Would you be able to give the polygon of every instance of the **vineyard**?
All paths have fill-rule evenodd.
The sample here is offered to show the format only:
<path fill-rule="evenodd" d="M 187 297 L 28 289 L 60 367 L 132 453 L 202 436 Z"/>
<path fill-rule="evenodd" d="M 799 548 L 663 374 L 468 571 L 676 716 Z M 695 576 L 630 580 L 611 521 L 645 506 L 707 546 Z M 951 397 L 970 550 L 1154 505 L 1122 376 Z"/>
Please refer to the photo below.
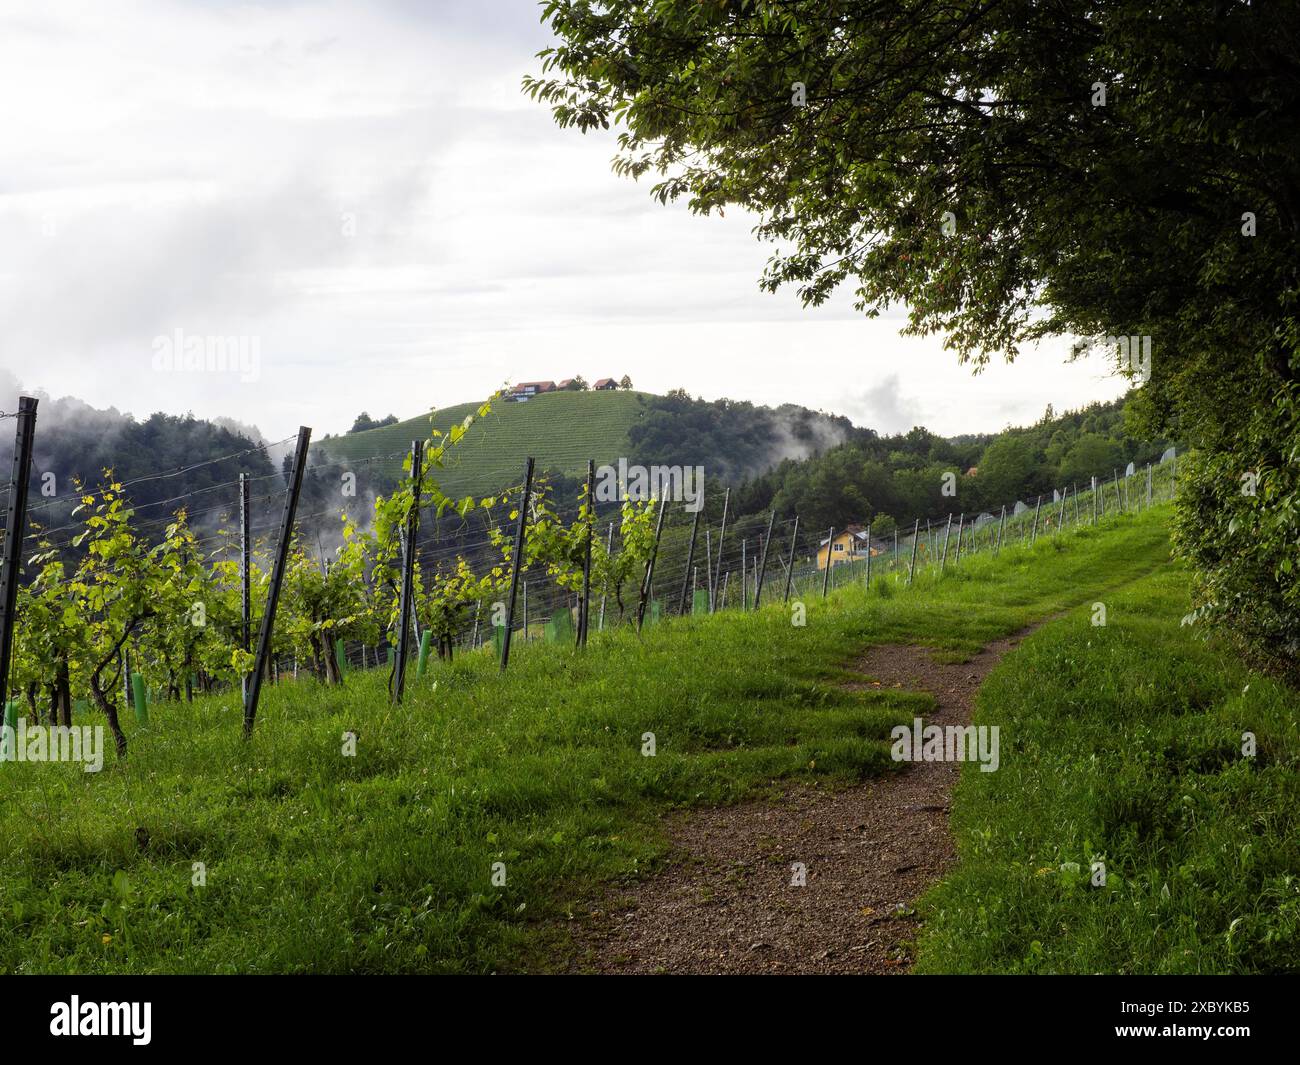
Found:
<path fill-rule="evenodd" d="M 0 885 L 11 918 L 0 933 L 0 962 L 8 972 L 477 972 L 554 969 L 575 955 L 567 930 L 601 884 L 650 870 L 666 852 L 657 817 L 670 807 L 734 801 L 795 780 L 843 784 L 891 772 L 888 732 L 932 706 L 920 692 L 843 685 L 847 655 L 878 642 L 921 640 L 957 660 L 1043 616 L 1106 602 L 1116 620 L 1054 642 L 1056 658 L 1003 685 L 1031 733 L 1044 707 L 1104 704 L 1112 728 L 1135 729 L 1129 745 L 1171 744 L 1212 775 L 1217 751 L 1241 727 L 1239 701 L 1212 713 L 1189 735 L 1185 691 L 1210 702 L 1250 690 L 1253 724 L 1278 761 L 1204 823 L 1205 850 L 1231 818 L 1269 817 L 1289 785 L 1288 697 L 1281 687 L 1194 645 L 1169 612 L 1188 609 L 1179 574 L 1168 571 L 1168 524 L 1175 460 L 982 514 L 861 535 L 858 556 L 825 566 L 836 531 L 803 529 L 796 515 L 732 518 L 725 489 L 699 512 L 666 498 L 593 505 L 585 483 L 576 498 L 558 497 L 525 460 L 518 485 L 492 497 L 450 499 L 437 474 L 466 437 L 465 424 L 411 446 L 400 483 L 340 516 L 336 545 L 294 534 L 296 501 L 310 472 L 346 483 L 356 469 L 308 462 L 305 431 L 283 456 L 287 483 L 222 485 L 162 516 L 132 506 L 131 485 L 112 481 L 30 508 L 23 585 L 17 588 L 9 722 L 107 723 L 118 753 L 94 773 L 75 765 L 7 763 Z M 943 888 L 954 903 L 937 914 L 922 966 L 939 971 L 959 935 L 966 970 L 1071 965 L 1068 937 L 1049 958 L 972 954 L 968 924 L 986 903 L 985 877 L 1016 884 L 1023 825 L 1014 820 L 996 853 L 973 838 L 972 873 Z M 1123 821 L 1109 843 L 1125 890 L 1157 896 L 1169 876 L 1163 854 L 1133 842 Z M 1155 964 L 1238 965 L 1211 941 L 1159 962 L 1160 940 L 1137 921 L 1118 950 Z M 1289 843 L 1269 837 L 1259 869 L 1234 883 L 1242 904 L 1268 890 L 1266 879 L 1292 862 Z M 1131 721 L 1125 709 L 1156 645 L 1165 666 L 1149 712 Z M 1051 893 L 1008 914 L 1008 934 L 1031 939 L 1054 902 Z M 1046 809 L 1035 846 L 1068 859 L 1089 843 L 1055 838 L 1063 814 Z M 1060 752 L 1063 776 L 1088 771 L 1091 740 Z M 1196 896 L 1179 902 L 1192 926 L 1217 927 Z M 1128 591 L 1159 572 L 1158 607 Z M 1272 937 L 1276 925 L 1260 918 L 1249 934 Z M 994 789 L 983 802 L 1020 810 Z"/>
<path fill-rule="evenodd" d="M 0 884 L 10 916 L 0 931 L 0 965 L 12 972 L 476 972 L 549 969 L 566 952 L 567 928 L 596 884 L 648 870 L 665 849 L 655 817 L 672 806 L 731 801 L 789 778 L 845 783 L 889 772 L 888 729 L 928 707 L 925 696 L 895 691 L 851 692 L 838 685 L 846 650 L 874 640 L 927 639 L 957 654 L 1149 572 L 1167 559 L 1166 506 L 1134 515 L 1110 514 L 1092 526 L 963 558 L 960 568 L 919 567 L 911 587 L 901 570 L 880 589 L 846 581 L 825 598 L 809 596 L 805 626 L 791 625 L 791 608 L 779 604 L 646 627 L 639 636 L 631 622 L 592 637 L 585 653 L 542 639 L 519 645 L 505 674 L 492 654 L 461 653 L 411 683 L 403 704 L 390 703 L 387 670 L 354 670 L 339 686 L 283 681 L 268 688 L 256 732 L 241 740 L 237 690 L 152 707 L 148 723 L 127 719 L 131 756 L 92 775 L 70 766 L 5 765 L 7 801 L 0 828 L 10 845 L 0 863 Z M 642 755 L 647 731 L 659 741 L 656 758 Z M 492 881 L 499 863 L 506 883 Z"/>
<path fill-rule="evenodd" d="M 497 402 L 488 417 L 473 422 L 462 448 L 449 457 L 438 478 L 441 489 L 451 495 L 480 494 L 518 483 L 522 454 L 533 454 L 540 470 L 553 470 L 574 477 L 582 476 L 589 458 L 601 465 L 627 453 L 627 432 L 640 415 L 646 394 L 632 391 L 550 392 L 523 402 Z M 374 462 L 373 474 L 394 483 L 399 479 L 411 439 L 427 437 L 430 428 L 446 433 L 476 412 L 480 404 L 458 404 L 388 426 L 323 440 L 316 449 L 329 459 L 348 461 L 354 465 Z"/>
<path fill-rule="evenodd" d="M 1176 462 L 1062 488 L 1053 500 L 1002 507 L 1000 514 L 956 515 L 882 536 L 866 529 L 842 562 L 829 552 L 836 530 L 800 529 L 798 515 L 728 521 L 729 491 L 699 509 L 665 499 L 625 499 L 599 506 L 590 477 L 577 498 L 557 498 L 528 458 L 525 480 L 493 496 L 452 498 L 442 487 L 440 474 L 472 441 L 476 423 L 492 414 L 490 402 L 401 455 L 371 456 L 404 467 L 406 477 L 385 493 L 356 494 L 357 472 L 348 461 L 307 464 L 308 440 L 299 434 L 280 522 L 253 521 L 252 477 L 213 486 L 194 496 L 137 507 L 131 501 L 132 484 L 113 480 L 32 506 L 20 558 L 26 574 L 5 621 L 13 646 L 5 719 L 71 725 L 76 708 L 102 714 L 120 757 L 128 750 L 122 719 L 130 707 L 143 724 L 151 704 L 236 688 L 242 689 L 246 731 L 253 728 L 261 685 L 312 676 L 329 686 L 344 685 L 351 671 L 376 667 L 388 670 L 390 698 L 401 699 L 409 671 L 424 678 L 430 661 L 490 647 L 505 669 L 511 651 L 536 640 L 585 644 L 589 632 L 657 624 L 668 615 L 756 609 L 766 602 L 823 597 L 843 583 L 911 584 L 919 574 L 958 568 L 967 559 L 1146 507 L 1173 494 Z M 308 475 L 338 484 L 336 547 L 294 535 L 299 497 Z M 272 474 L 259 487 L 264 510 L 279 502 Z M 40 524 L 46 513 L 66 514 L 52 525 Z M 209 532 L 196 531 L 195 514 L 207 520 Z"/>
<path fill-rule="evenodd" d="M 12 664 L 7 691 L 20 693 L 31 721 L 70 725 L 74 706 L 89 704 L 102 713 L 121 756 L 128 746 L 121 724 L 122 703 L 132 704 L 143 721 L 149 699 L 175 699 L 234 685 L 256 688 L 263 671 L 253 671 L 250 635 L 255 626 L 263 632 L 262 665 L 274 681 L 280 679 L 281 663 L 304 663 L 326 683 L 342 682 L 343 645 L 374 646 L 394 625 L 402 603 L 407 624 L 420 630 L 424 655 L 435 637 L 440 655 L 449 655 L 469 604 L 478 611 L 503 593 L 509 544 L 498 515 L 511 506 L 511 496 L 452 501 L 431 476 L 473 422 L 472 415 L 445 434 L 435 428 L 423 473 L 374 503 L 364 525 L 340 506 L 339 545 L 327 560 L 292 535 L 304 475 L 307 439 L 300 435 L 294 460 L 297 468 L 277 535 L 253 543 L 253 535 L 272 526 L 251 521 L 251 479 L 212 486 L 203 499 L 164 500 L 179 507 L 167 516 L 144 515 L 131 504 L 131 484 L 108 479 L 96 488 L 76 487 L 75 500 L 57 497 L 26 512 L 33 530 L 5 552 L 24 564 L 29 579 L 15 590 L 15 604 L 6 613 L 6 643 L 12 638 Z M 546 485 L 539 481 L 529 495 L 529 534 L 522 556 L 528 566 L 544 568 L 561 587 L 574 583 L 576 526 L 564 527 L 551 510 Z M 451 510 L 462 522 L 473 514 L 485 536 L 455 553 L 418 542 L 407 552 L 401 533 L 426 506 L 438 517 Z M 597 552 L 595 574 L 619 594 L 645 540 L 646 507 L 624 507 L 618 559 Z M 205 516 L 229 526 L 240 516 L 238 535 L 229 527 L 199 537 L 191 521 L 191 508 L 202 501 Z M 68 520 L 42 527 L 39 519 L 63 504 Z M 236 505 L 212 503 L 221 490 L 231 491 Z M 16 498 L 26 472 L 19 467 L 9 493 Z M 15 466 L 28 461 L 30 446 L 15 451 Z M 10 699 L 5 713 L 12 724 L 18 704 Z M 393 637 L 389 646 L 406 651 L 406 640 Z M 464 557 L 470 550 L 480 566 L 476 573 Z M 344 468 L 340 483 L 356 476 Z"/>

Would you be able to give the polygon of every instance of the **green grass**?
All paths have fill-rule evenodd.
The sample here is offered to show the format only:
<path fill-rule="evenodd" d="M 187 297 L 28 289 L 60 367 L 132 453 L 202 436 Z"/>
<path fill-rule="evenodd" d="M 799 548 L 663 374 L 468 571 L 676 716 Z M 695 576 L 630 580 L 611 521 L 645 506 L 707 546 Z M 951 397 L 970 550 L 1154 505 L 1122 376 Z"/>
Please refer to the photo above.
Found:
<path fill-rule="evenodd" d="M 875 642 L 924 641 L 957 658 L 1029 622 L 1102 597 L 1115 602 L 1106 641 L 1122 642 L 1123 588 L 1167 563 L 1166 511 L 1156 510 L 1003 552 L 881 592 L 856 585 L 807 604 L 807 625 L 795 627 L 788 607 L 663 623 L 638 636 L 627 630 L 596 636 L 585 654 L 543 643 L 517 646 L 504 678 L 485 655 L 468 655 L 413 682 L 404 706 L 390 709 L 380 674 L 353 674 L 343 690 L 290 682 L 266 691 L 255 737 L 242 743 L 234 696 L 152 707 L 151 727 L 133 730 L 131 756 L 94 776 L 69 765 L 0 765 L 6 801 L 0 809 L 0 970 L 14 972 L 478 972 L 546 969 L 565 964 L 569 917 L 614 879 L 646 872 L 665 853 L 658 815 L 671 808 L 739 800 L 796 779 L 830 786 L 890 771 L 887 730 L 929 708 L 928 697 L 895 691 L 849 692 L 839 682 L 861 649 Z M 1146 678 L 1182 684 L 1190 699 L 1214 689 L 1211 680 L 1149 663 Z M 343 731 L 359 733 L 356 758 L 341 756 Z M 194 862 L 206 863 L 206 887 L 191 886 Z M 656 757 L 641 755 L 645 732 L 656 733 Z M 507 867 L 504 887 L 490 882 L 495 861 Z M 1146 689 L 1132 709 L 1140 715 L 1157 695 Z"/>
<path fill-rule="evenodd" d="M 556 469 L 571 475 L 584 475 L 588 458 L 604 465 L 628 453 L 628 431 L 642 413 L 645 393 L 630 391 L 550 392 L 523 402 L 496 401 L 491 414 L 476 423 L 459 446 L 449 450 L 447 467 L 437 476 L 441 488 L 450 495 L 487 494 L 518 483 L 522 480 L 524 457 L 535 456 L 538 470 Z M 431 417 L 427 414 L 389 426 L 321 441 L 320 446 L 331 458 L 357 460 L 396 455 L 393 459 L 374 462 L 371 468 L 378 483 L 395 482 L 401 475 L 402 456 L 409 451 L 412 439 L 428 440 L 431 426 L 444 432 L 478 410 L 479 402 L 442 408 Z"/>
<path fill-rule="evenodd" d="M 1172 567 L 1105 598 L 1107 625 L 1094 627 L 1088 610 L 1037 632 L 995 670 L 978 695 L 976 722 L 1001 729 L 1001 769 L 991 774 L 964 767 L 953 808 L 961 865 L 926 898 L 919 967 L 922 972 L 1075 973 L 1271 973 L 1300 971 L 1300 741 L 1297 735 L 1298 694 L 1246 669 L 1228 653 L 1192 637 L 1178 622 L 1188 608 L 1185 575 Z M 1259 751 L 1252 760 L 1241 755 L 1244 731 L 1255 733 Z M 1105 886 L 1090 885 L 1091 863 L 1105 863 Z"/>

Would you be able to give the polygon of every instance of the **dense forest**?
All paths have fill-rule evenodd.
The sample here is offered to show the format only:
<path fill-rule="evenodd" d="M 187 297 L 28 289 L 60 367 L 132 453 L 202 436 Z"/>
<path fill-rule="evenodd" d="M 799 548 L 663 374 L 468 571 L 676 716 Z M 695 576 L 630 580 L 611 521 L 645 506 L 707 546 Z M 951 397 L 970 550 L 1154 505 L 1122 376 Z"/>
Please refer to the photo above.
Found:
<path fill-rule="evenodd" d="M 101 411 L 72 399 L 42 400 L 39 408 L 31 486 L 32 505 L 49 495 L 48 484 L 59 497 L 71 493 L 76 482 L 92 486 L 98 484 L 105 469 L 111 469 L 119 481 L 134 481 L 131 497 L 139 506 L 236 480 L 242 471 L 258 478 L 272 473 L 272 467 L 259 442 L 223 426 L 198 418 L 155 413 L 142 423 L 111 408 Z M 7 470 L 12 461 L 13 435 L 6 433 L 0 443 L 0 460 Z M 139 479 L 181 469 L 175 476 L 145 481 Z"/>
<path fill-rule="evenodd" d="M 723 399 L 712 403 L 691 399 L 679 391 L 651 403 L 654 413 L 632 432 L 633 455 L 637 462 L 703 465 L 711 484 L 732 484 L 732 514 L 754 515 L 774 507 L 781 514 L 797 514 L 816 528 L 870 520 L 882 532 L 897 522 L 942 518 L 950 510 L 977 513 L 1073 485 L 1084 486 L 1092 475 L 1107 476 L 1131 463 L 1157 462 L 1171 441 L 1138 439 L 1127 432 L 1123 399 L 1059 415 L 1049 408 L 1037 423 L 996 433 L 943 438 L 919 426 L 904 434 L 884 436 L 837 418 L 790 406 L 773 409 Z M 945 474 L 955 474 L 955 496 L 944 496 L 940 490 Z M 797 453 L 770 466 L 769 459 L 785 447 Z M 716 492 L 710 492 L 710 511 L 721 506 Z"/>
<path fill-rule="evenodd" d="M 242 472 L 251 475 L 253 500 L 269 509 L 269 489 L 283 493 L 257 431 L 234 422 L 219 424 L 188 415 L 178 416 L 156 413 L 141 422 L 112 408 L 97 409 L 77 399 L 40 397 L 29 489 L 28 521 L 50 531 L 64 528 L 78 500 L 78 486 L 95 487 L 102 483 L 105 470 L 111 470 L 116 481 L 129 485 L 128 495 L 147 528 L 161 523 L 188 500 L 190 517 L 199 528 L 211 527 L 238 510 L 237 489 L 214 487 L 236 481 Z M 0 468 L 7 472 L 12 468 L 13 436 L 9 430 L 0 435 Z"/>
<path fill-rule="evenodd" d="M 764 473 L 782 461 L 796 461 L 828 450 L 867 432 L 855 428 L 847 418 L 825 414 L 792 404 L 772 408 L 724 398 L 713 401 L 692 398 L 681 388 L 664 395 L 647 397 L 645 414 L 628 433 L 629 455 L 641 464 L 705 465 L 707 476 L 729 484 Z"/>

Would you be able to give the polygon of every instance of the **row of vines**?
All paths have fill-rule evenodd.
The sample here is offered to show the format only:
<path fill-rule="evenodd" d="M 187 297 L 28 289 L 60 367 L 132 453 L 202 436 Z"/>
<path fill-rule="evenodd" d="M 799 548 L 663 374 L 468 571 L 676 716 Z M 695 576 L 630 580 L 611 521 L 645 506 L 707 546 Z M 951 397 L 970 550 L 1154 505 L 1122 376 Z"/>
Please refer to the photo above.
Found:
<path fill-rule="evenodd" d="M 35 551 L 24 560 L 28 579 L 20 589 L 10 689 L 19 693 L 30 721 L 71 725 L 74 704 L 84 699 L 103 714 L 121 757 L 128 747 L 121 722 L 126 664 L 151 689 L 171 699 L 192 698 L 195 692 L 237 687 L 255 663 L 245 644 L 239 533 L 225 529 L 214 547 L 196 535 L 182 506 L 158 533 L 148 537 L 138 528 L 128 492 L 107 470 L 102 485 L 82 491 L 72 515 L 76 535 L 62 545 L 35 529 Z M 451 510 L 462 520 L 476 514 L 487 534 L 487 549 L 472 560 L 458 554 L 413 564 L 413 614 L 420 631 L 428 631 L 440 656 L 448 655 L 468 619 L 500 602 L 508 593 L 513 528 L 519 517 L 522 487 L 489 497 L 453 500 L 442 492 L 436 480 L 449 449 L 460 442 L 473 417 L 445 434 L 434 431 L 418 486 L 409 477 L 389 494 L 377 496 L 367 522 L 341 511 L 340 545 L 326 563 L 297 535 L 291 543 L 272 640 L 272 655 L 306 662 L 324 683 L 344 683 L 332 646 L 338 640 L 397 646 L 403 552 L 401 532 L 413 507 L 437 517 Z M 621 603 L 624 589 L 648 557 L 654 541 L 653 503 L 624 502 L 619 517 L 619 549 L 611 551 L 593 529 L 595 517 L 582 492 L 573 521 L 564 522 L 544 478 L 529 492 L 523 567 L 545 571 L 558 588 L 579 591 L 589 544 L 592 587 L 605 589 Z M 249 567 L 252 632 L 256 633 L 271 578 L 264 560 L 253 555 Z"/>

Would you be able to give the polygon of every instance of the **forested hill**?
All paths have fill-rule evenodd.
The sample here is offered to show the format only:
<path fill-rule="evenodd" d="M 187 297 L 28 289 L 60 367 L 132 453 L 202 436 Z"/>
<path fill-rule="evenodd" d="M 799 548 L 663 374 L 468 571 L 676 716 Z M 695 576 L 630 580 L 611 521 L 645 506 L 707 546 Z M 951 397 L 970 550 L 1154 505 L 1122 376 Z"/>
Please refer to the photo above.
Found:
<path fill-rule="evenodd" d="M 953 504 L 937 491 L 944 474 L 951 472 L 959 477 L 959 508 L 969 513 L 996 509 L 1017 499 L 1027 500 L 1069 485 L 1085 485 L 1092 475 L 1106 475 L 1131 463 L 1156 462 L 1171 442 L 1163 439 L 1139 440 L 1126 432 L 1123 399 L 1057 416 L 1050 407 L 1037 423 L 996 433 L 945 439 L 918 426 L 905 434 L 881 436 L 870 430 L 853 429 L 847 441 L 805 461 L 783 461 L 766 474 L 747 480 L 733 491 L 733 506 L 738 514 L 756 513 L 774 507 L 782 514 L 798 513 L 817 528 L 874 520 L 878 529 L 890 528 L 888 518 L 900 521 L 942 517 Z"/>
<path fill-rule="evenodd" d="M 233 423 L 219 424 L 198 418 L 155 413 L 142 422 L 113 408 L 97 409 L 77 399 L 40 397 L 29 486 L 29 518 L 48 529 L 62 524 L 76 501 L 78 483 L 90 489 L 101 485 L 107 468 L 118 482 L 130 482 L 129 497 L 136 508 L 152 508 L 140 518 L 165 517 L 187 500 L 192 519 L 200 509 L 237 505 L 238 497 L 234 487 L 218 491 L 215 487 L 237 481 L 240 472 L 257 479 L 255 491 L 282 490 L 282 480 L 267 477 L 276 472 L 253 429 Z M 0 437 L 0 467 L 7 475 L 12 466 L 14 421 L 8 420 Z M 16 403 L 11 400 L 4 409 L 14 409 Z"/>
<path fill-rule="evenodd" d="M 628 431 L 628 454 L 642 464 L 703 465 L 708 477 L 730 484 L 764 474 L 782 462 L 793 463 L 850 442 L 875 436 L 868 430 L 858 429 L 845 417 L 826 414 L 789 403 L 773 408 L 723 398 L 715 401 L 691 398 L 682 388 L 661 396 L 647 396 L 642 417 Z"/>
<path fill-rule="evenodd" d="M 919 427 L 890 437 L 854 425 L 847 419 L 788 404 L 773 409 L 742 401 L 693 399 L 680 388 L 662 397 L 645 393 L 563 393 L 539 397 L 528 404 L 500 403 L 500 410 L 478 425 L 442 476 L 454 494 L 491 493 L 516 479 L 523 457 L 533 453 L 562 499 L 575 498 L 587 457 L 611 463 L 623 456 L 636 463 L 703 466 L 709 486 L 708 510 L 721 510 L 721 485 L 733 486 L 731 512 L 737 520 L 773 509 L 819 527 L 871 521 L 882 531 L 895 521 L 943 517 L 953 502 L 937 491 L 945 473 L 959 477 L 958 509 L 971 513 L 1087 482 L 1092 475 L 1158 460 L 1170 441 L 1137 439 L 1126 433 L 1122 399 L 1058 416 L 1050 409 L 1037 423 L 996 433 L 944 438 Z M 291 442 L 262 451 L 258 431 L 223 419 L 221 423 L 159 413 L 140 422 L 113 409 L 97 410 L 75 399 L 41 399 L 31 483 L 32 516 L 48 528 L 63 521 L 75 501 L 74 478 L 93 487 L 106 467 L 128 483 L 133 504 L 151 509 L 140 517 L 163 518 L 184 500 L 195 523 L 207 527 L 229 520 L 238 497 L 231 485 L 242 471 L 254 477 L 254 514 L 267 524 L 278 514 Z M 429 415 L 395 425 L 323 440 L 315 461 L 329 468 L 309 473 L 298 517 L 305 535 L 334 527 L 340 508 L 333 467 L 358 469 L 359 507 L 376 492 L 386 492 L 399 474 L 403 440 L 429 433 Z M 9 467 L 13 436 L 0 438 L 0 469 Z M 52 505 L 42 492 L 48 472 L 61 503 Z M 458 422 L 465 412 L 452 407 L 438 415 Z"/>
<path fill-rule="evenodd" d="M 561 391 L 534 396 L 526 404 L 497 399 L 490 415 L 476 422 L 439 476 L 443 487 L 450 495 L 488 494 L 517 482 L 524 457 L 531 454 L 555 484 L 583 476 L 588 459 L 613 464 L 622 456 L 641 464 L 702 465 L 715 483 L 734 483 L 764 473 L 784 459 L 809 457 L 853 438 L 857 432 L 848 420 L 792 405 L 769 408 L 742 401 L 692 399 L 681 389 L 662 395 L 633 391 Z M 332 459 L 363 463 L 380 491 L 401 476 L 401 463 L 412 439 L 429 436 L 430 426 L 444 432 L 478 409 L 477 402 L 448 407 L 407 420 L 375 423 L 364 414 L 357 422 L 375 427 L 321 440 L 316 450 Z"/>

